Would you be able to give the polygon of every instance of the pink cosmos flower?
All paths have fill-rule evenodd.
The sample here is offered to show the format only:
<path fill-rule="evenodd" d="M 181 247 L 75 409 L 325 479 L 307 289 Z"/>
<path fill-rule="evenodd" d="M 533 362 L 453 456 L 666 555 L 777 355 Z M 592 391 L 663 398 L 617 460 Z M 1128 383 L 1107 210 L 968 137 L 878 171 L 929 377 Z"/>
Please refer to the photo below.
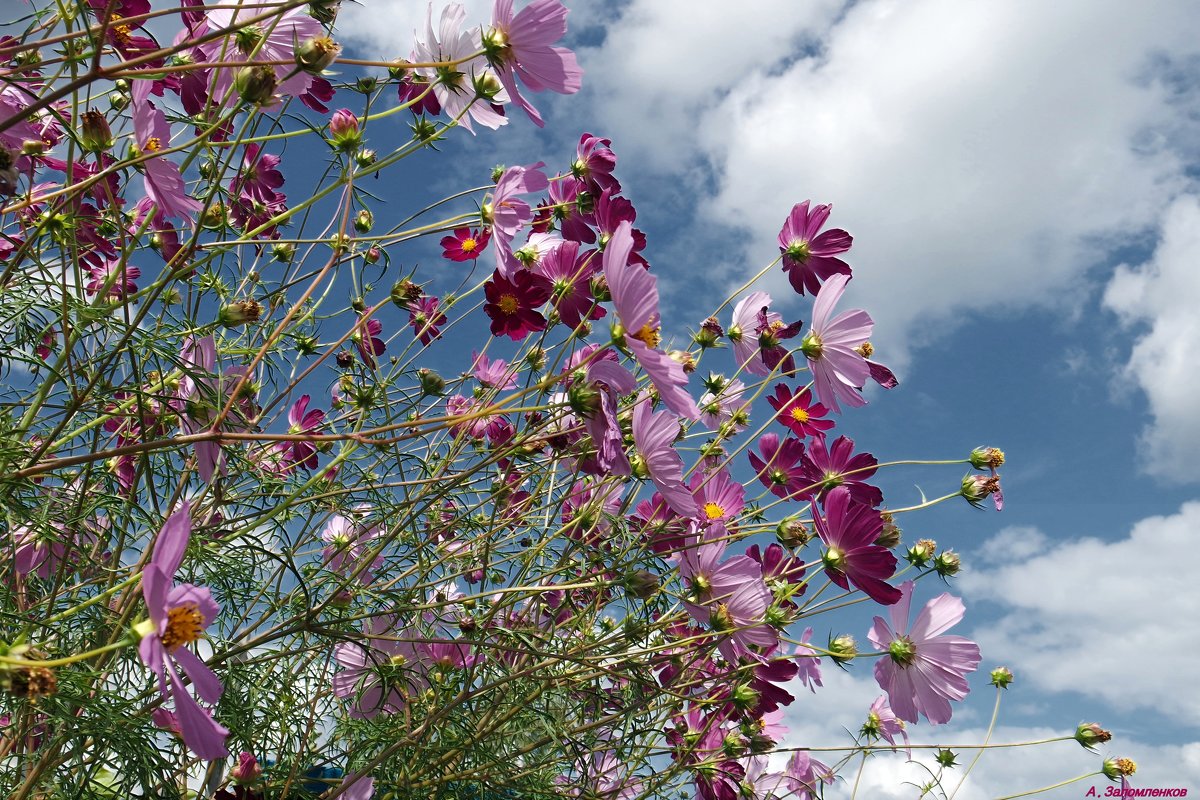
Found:
<path fill-rule="evenodd" d="M 826 574 L 833 583 L 848 591 L 851 583 L 877 602 L 886 605 L 897 603 L 901 598 L 901 591 L 885 582 L 895 573 L 897 559 L 888 549 L 874 543 L 883 527 L 883 520 L 879 511 L 864 504 L 853 502 L 847 487 L 839 486 L 830 491 L 825 500 L 824 516 L 813 507 L 813 520 L 819 536 L 826 546 L 823 558 Z"/>
<path fill-rule="evenodd" d="M 220 375 L 216 375 L 216 348 L 212 335 L 200 339 L 188 338 L 185 342 L 182 356 L 184 376 L 180 381 L 177 395 L 180 408 L 180 422 L 186 433 L 193 434 L 207 430 L 220 410 L 227 404 L 231 392 L 247 373 L 247 366 L 230 366 Z M 197 471 L 206 484 L 211 482 L 215 474 L 226 474 L 221 444 L 207 439 L 195 444 Z M 255 415 L 255 404 L 251 394 L 245 394 L 236 401 L 231 412 L 223 421 L 221 427 L 226 430 L 246 429 L 249 419 Z"/>
<path fill-rule="evenodd" d="M 551 287 L 551 302 L 563 323 L 573 329 L 578 328 L 584 320 L 595 320 L 604 317 L 607 312 L 595 299 L 590 290 L 589 280 L 600 269 L 594 251 L 580 252 L 579 242 L 563 241 L 544 254 L 537 264 L 537 272 L 549 282 Z"/>
<path fill-rule="evenodd" d="M 806 751 L 796 750 L 788 761 L 785 773 L 787 786 L 794 794 L 795 800 L 818 800 L 824 793 L 818 788 L 820 783 L 829 784 L 834 783 L 834 775 L 828 766 L 810 756 Z"/>
<path fill-rule="evenodd" d="M 13 542 L 14 568 L 17 573 L 23 575 L 34 574 L 41 579 L 49 579 L 56 573 L 71 551 L 69 534 L 63 526 L 52 523 L 53 532 L 39 533 L 31 525 L 19 525 L 12 527 L 10 531 Z"/>
<path fill-rule="evenodd" d="M 858 309 L 843 312 L 832 318 L 833 308 L 844 292 L 849 275 L 837 274 L 827 280 L 818 293 L 813 309 L 812 329 L 803 339 L 801 349 L 809 361 L 818 395 L 822 403 L 840 413 L 839 400 L 854 408 L 867 404 L 860 391 L 870 374 L 870 369 L 865 359 L 856 349 L 869 339 L 874 324 L 868 313 Z"/>
<path fill-rule="evenodd" d="M 186 218 L 203 208 L 200 203 L 187 195 L 184 182 L 178 166 L 164 157 L 154 156 L 143 162 L 145 193 L 164 216 L 175 218 Z M 134 132 L 137 145 L 143 154 L 152 155 L 170 145 L 170 128 L 163 113 L 148 98 L 152 89 L 150 80 L 133 81 L 132 101 Z"/>
<path fill-rule="evenodd" d="M 797 643 L 795 651 L 795 661 L 798 667 L 800 681 L 807 686 L 815 693 L 817 687 L 822 686 L 822 682 L 820 666 L 821 660 L 814 649 L 809 643 L 813 634 L 813 629 L 808 626 Z"/>
<path fill-rule="evenodd" d="M 533 165 L 509 167 L 502 175 L 496 185 L 490 202 L 485 202 L 482 208 L 483 220 L 491 226 L 492 236 L 496 239 L 495 246 L 497 268 L 502 275 L 509 276 L 522 266 L 511 251 L 511 243 L 520 229 L 532 219 L 533 213 L 529 204 L 518 196 L 523 194 L 538 193 L 546 190 L 549 184 L 548 179 L 542 171 L 543 163 L 539 162 Z"/>
<path fill-rule="evenodd" d="M 214 720 L 210 711 L 200 706 L 185 686 L 179 670 L 186 674 L 200 699 L 215 704 L 222 694 L 222 687 L 216 676 L 201 659 L 185 647 L 200 638 L 220 610 L 207 587 L 173 583 L 175 574 L 183 559 L 191 532 L 190 510 L 186 501 L 164 524 L 155 542 L 152 557 L 142 573 L 142 592 L 150 618 L 134 627 L 142 637 L 138 645 L 139 657 L 156 675 L 163 700 L 174 702 L 174 713 L 183 742 L 200 758 L 211 760 L 229 755 L 224 741 L 229 731 Z"/>
<path fill-rule="evenodd" d="M 819 435 L 834 427 L 834 421 L 821 418 L 829 413 L 825 406 L 820 403 L 813 402 L 812 394 L 808 388 L 793 393 L 786 384 L 781 383 L 774 386 L 774 394 L 767 397 L 767 401 L 776 412 L 776 419 L 800 438 Z"/>
<path fill-rule="evenodd" d="M 343 642 L 334 647 L 334 659 L 344 669 L 333 676 L 333 694 L 350 702 L 349 716 L 356 719 L 372 719 L 380 713 L 392 714 L 402 711 L 413 694 L 426 688 L 428 683 L 421 669 L 421 657 L 415 642 L 401 640 L 418 638 L 411 631 L 397 627 L 395 618 L 376 615 L 364 623 L 365 643 Z"/>
<path fill-rule="evenodd" d="M 739 367 L 751 374 L 764 376 L 769 374 L 770 370 L 764 363 L 758 346 L 757 329 L 759 322 L 759 312 L 765 312 L 768 324 L 781 323 L 782 319 L 779 314 L 765 311 L 772 302 L 770 295 L 764 292 L 753 292 L 735 305 L 727 336 L 733 344 L 735 361 Z"/>
<path fill-rule="evenodd" d="M 865 735 L 882 738 L 895 748 L 897 735 L 902 737 L 909 757 L 911 759 L 911 751 L 905 722 L 897 717 L 888 702 L 886 696 L 881 695 L 872 704 L 869 710 L 867 722 L 863 726 L 862 730 Z"/>
<path fill-rule="evenodd" d="M 617 398 L 632 392 L 637 385 L 631 373 L 617 362 L 612 350 L 605 350 L 602 355 L 589 362 L 585 372 L 586 378 L 598 394 L 597 406 L 591 414 L 584 416 L 583 424 L 591 439 L 596 454 L 580 467 L 593 474 L 627 476 L 631 470 L 624 444 L 624 436 L 617 416 Z"/>
<path fill-rule="evenodd" d="M 386 343 L 380 338 L 383 328 L 382 322 L 374 317 L 358 325 L 351 338 L 355 345 L 363 362 L 370 368 L 374 369 L 377 364 L 375 357 L 386 351 Z"/>
<path fill-rule="evenodd" d="M 295 66 L 295 46 L 325 34 L 320 23 L 306 13 L 303 7 L 290 8 L 277 16 L 252 24 L 246 24 L 250 19 L 263 14 L 263 7 L 242 7 L 213 8 L 208 10 L 205 21 L 209 32 L 230 28 L 235 30 L 229 37 L 216 39 L 200 47 L 209 62 L 236 63 L 252 60 L 283 61 L 273 68 L 278 82 L 274 92 L 279 95 L 304 97 L 319 78 Z M 212 95 L 220 105 L 236 102 L 236 92 L 232 91 L 238 66 L 216 68 Z"/>
<path fill-rule="evenodd" d="M 726 550 L 725 542 L 710 540 L 696 533 L 690 545 L 682 551 L 679 569 L 680 576 L 688 582 L 691 590 L 684 603 L 690 615 L 699 623 L 708 625 L 723 636 L 718 645 L 728 660 L 735 662 L 740 654 L 752 652 L 751 647 L 772 648 L 778 641 L 777 632 L 763 621 L 772 596 L 763 580 L 759 564 L 746 555 L 734 556 L 724 562 L 719 561 Z"/>
<path fill-rule="evenodd" d="M 490 62 L 495 68 L 508 94 L 540 128 L 544 124 L 538 111 L 527 101 L 518 88 L 517 78 L 535 92 L 549 90 L 563 94 L 577 93 L 581 87 L 582 72 L 572 51 L 553 45 L 565 35 L 567 10 L 559 0 L 534 0 L 514 16 L 512 0 L 495 0 L 491 31 L 485 34 L 483 43 Z"/>
<path fill-rule="evenodd" d="M 822 281 L 835 274 L 851 275 L 850 266 L 836 256 L 850 249 L 853 239 L 845 230 L 833 229 L 818 233 L 828 218 L 832 205 L 818 205 L 810 210 L 808 200 L 794 206 L 778 237 L 784 269 L 796 293 L 817 295 Z"/>
<path fill-rule="evenodd" d="M 739 380 L 733 380 L 723 384 L 718 392 L 710 391 L 701 396 L 698 406 L 701 411 L 701 419 L 708 428 L 716 430 L 723 424 L 728 423 L 733 430 L 739 432 L 745 428 L 747 416 L 740 412 L 743 405 L 742 399 L 745 389 L 744 383 Z"/>
<path fill-rule="evenodd" d="M 106 296 L 118 300 L 122 300 L 132 294 L 137 292 L 136 280 L 142 275 L 139 267 L 125 264 L 119 259 L 86 266 L 90 279 L 84 288 L 89 295 L 95 295 L 101 292 L 107 283 Z"/>
<path fill-rule="evenodd" d="M 413 328 L 419 341 L 424 345 L 428 345 L 435 339 L 440 337 L 439 326 L 444 325 L 447 321 L 445 314 L 441 312 L 438 298 L 424 295 L 412 302 L 409 308 L 410 318 L 410 324 Z"/>
<path fill-rule="evenodd" d="M 516 386 L 516 371 L 509 363 L 502 359 L 489 359 L 486 355 L 473 351 L 472 356 L 473 361 L 472 372 L 473 377 L 484 387 L 502 390 L 510 389 Z"/>
<path fill-rule="evenodd" d="M 584 133 L 581 137 L 577 149 L 577 158 L 571 165 L 571 174 L 575 179 L 584 183 L 590 193 L 597 196 L 608 190 L 612 196 L 620 192 L 620 184 L 613 174 L 618 159 L 611 149 L 611 140 Z"/>
<path fill-rule="evenodd" d="M 508 124 L 501 107 L 511 99 L 500 78 L 482 56 L 472 56 L 479 51 L 478 28 L 464 28 L 467 13 L 461 4 L 451 3 L 442 10 L 438 28 L 434 29 L 430 2 L 424 34 L 416 39 L 410 61 L 418 63 L 445 61 L 459 61 L 455 68 L 418 67 L 413 71 L 433 86 L 433 93 L 445 114 L 473 134 L 473 121 L 493 130 Z"/>
<path fill-rule="evenodd" d="M 965 675 L 976 669 L 982 657 L 977 644 L 963 637 L 943 633 L 963 618 L 964 606 L 960 598 L 944 593 L 928 602 L 910 628 L 907 623 L 914 582 L 906 580 L 900 587 L 900 598 L 890 611 L 891 624 L 877 616 L 868 637 L 875 648 L 887 654 L 875 662 L 875 678 L 886 694 L 896 716 L 911 723 L 918 722 L 918 714 L 924 714 L 931 724 L 944 724 L 952 718 L 951 701 L 962 701 L 970 691 Z"/>
<path fill-rule="evenodd" d="M 696 518 L 699 512 L 693 495 L 683 483 L 683 462 L 672 445 L 680 430 L 677 417 L 668 411 L 651 412 L 649 398 L 643 395 L 634 408 L 632 424 L 633 437 L 647 473 L 672 509 L 681 516 Z"/>
<path fill-rule="evenodd" d="M 745 506 L 744 497 L 745 491 L 743 486 L 731 478 L 727 470 L 722 469 L 709 476 L 698 472 L 693 475 L 690 482 L 692 493 L 701 512 L 700 519 L 702 523 L 711 524 L 728 525 L 739 517 Z"/>
<path fill-rule="evenodd" d="M 442 238 L 439 242 L 443 248 L 443 257 L 454 262 L 463 262 L 477 259 L 479 255 L 486 247 L 490 238 L 490 234 L 487 229 L 473 230 L 467 227 L 454 229 L 452 234 Z"/>
<path fill-rule="evenodd" d="M 319 409 L 308 410 L 310 396 L 306 394 L 300 397 L 289 411 L 289 434 L 301 434 L 315 432 L 325 423 L 325 412 Z M 308 469 L 315 469 L 318 465 L 316 445 L 311 442 L 297 440 L 278 443 L 285 454 L 285 460 L 289 466 L 299 464 Z"/>
<path fill-rule="evenodd" d="M 352 518 L 338 514 L 333 514 L 322 531 L 322 539 L 325 544 L 322 556 L 326 568 L 343 575 L 349 575 L 358 570 L 357 580 L 364 585 L 371 583 L 374 577 L 372 571 L 382 563 L 382 556 L 377 556 L 372 564 L 365 569 L 358 571 L 374 546 L 381 532 L 377 525 L 365 525 Z"/>
<path fill-rule="evenodd" d="M 603 269 L 620 323 L 625 331 L 625 344 L 649 376 L 667 408 L 690 420 L 699 420 L 699 408 L 686 390 L 688 378 L 681 365 L 658 349 L 661 333 L 659 310 L 659 297 L 656 278 L 640 266 L 627 264 L 633 243 L 630 223 L 624 221 L 613 234 L 603 253 Z"/>

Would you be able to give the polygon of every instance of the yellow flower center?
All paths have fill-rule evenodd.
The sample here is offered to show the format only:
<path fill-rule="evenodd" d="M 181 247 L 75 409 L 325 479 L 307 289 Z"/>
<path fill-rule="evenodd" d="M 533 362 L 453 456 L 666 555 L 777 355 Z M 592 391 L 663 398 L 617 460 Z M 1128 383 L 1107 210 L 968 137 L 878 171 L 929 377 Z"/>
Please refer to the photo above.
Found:
<path fill-rule="evenodd" d="M 144 144 L 142 149 L 146 152 L 156 152 L 161 149 L 162 145 L 159 137 L 150 137 Z"/>
<path fill-rule="evenodd" d="M 723 518 L 727 512 L 720 504 L 711 501 L 704 504 L 704 512 L 708 520 L 713 520 Z"/>
<path fill-rule="evenodd" d="M 461 246 L 462 251 L 467 253 L 474 252 L 478 245 L 476 239 L 472 238 L 467 238 L 462 241 Z"/>
<path fill-rule="evenodd" d="M 116 43 L 123 46 L 128 44 L 131 38 L 131 26 L 123 24 L 118 24 L 111 27 L 112 36 Z"/>
<path fill-rule="evenodd" d="M 191 603 L 169 609 L 166 629 L 161 637 L 163 645 L 168 651 L 173 651 L 182 645 L 191 643 L 199 639 L 203 631 L 203 617 L 196 604 Z"/>
<path fill-rule="evenodd" d="M 798 407 L 794 407 L 790 413 L 792 418 L 799 423 L 805 423 L 809 421 L 810 417 L 809 413 L 805 409 Z"/>
<path fill-rule="evenodd" d="M 648 323 L 635 333 L 631 334 L 632 337 L 641 341 L 652 349 L 657 348 L 661 338 L 661 329 L 658 325 L 653 327 Z"/>
<path fill-rule="evenodd" d="M 519 303 L 516 297 L 511 294 L 502 294 L 497 305 L 504 314 L 509 315 L 515 314 L 519 308 Z"/>

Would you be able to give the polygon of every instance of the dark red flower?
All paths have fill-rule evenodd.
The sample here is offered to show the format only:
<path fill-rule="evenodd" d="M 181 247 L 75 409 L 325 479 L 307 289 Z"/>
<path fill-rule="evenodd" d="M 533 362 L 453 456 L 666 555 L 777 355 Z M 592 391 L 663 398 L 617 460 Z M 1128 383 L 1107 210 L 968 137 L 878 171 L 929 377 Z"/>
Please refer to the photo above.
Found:
<path fill-rule="evenodd" d="M 497 269 L 484 288 L 486 301 L 483 309 L 491 319 L 491 333 L 495 336 L 506 335 L 514 341 L 522 340 L 531 332 L 545 330 L 547 320 L 537 309 L 547 301 L 550 295 L 549 286 L 545 279 L 526 270 L 517 270 L 510 279 L 504 278 Z"/>

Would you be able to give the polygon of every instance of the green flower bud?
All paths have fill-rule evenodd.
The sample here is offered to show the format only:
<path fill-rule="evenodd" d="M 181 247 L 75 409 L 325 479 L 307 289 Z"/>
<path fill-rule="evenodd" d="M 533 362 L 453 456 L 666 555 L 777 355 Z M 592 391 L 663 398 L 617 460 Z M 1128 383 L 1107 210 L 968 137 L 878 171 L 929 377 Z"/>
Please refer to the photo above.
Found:
<path fill-rule="evenodd" d="M 308 72 L 316 74 L 321 72 L 333 63 L 341 51 L 341 47 L 331 38 L 327 36 L 317 36 L 309 39 L 299 45 L 295 51 L 296 62 L 300 68 Z"/>
<path fill-rule="evenodd" d="M 1102 728 L 1096 723 L 1081 723 L 1077 728 L 1074 737 L 1084 748 L 1095 752 L 1096 745 L 1106 743 L 1112 739 L 1112 733 Z"/>
<path fill-rule="evenodd" d="M 88 109 L 82 116 L 80 132 L 80 145 L 87 151 L 97 153 L 108 151 L 113 145 L 114 141 L 108 121 L 102 113 L 94 109 Z"/>
<path fill-rule="evenodd" d="M 998 688 L 1006 689 L 1014 680 L 1014 676 L 1011 670 L 1006 667 L 1002 666 L 993 669 L 990 674 L 990 684 Z"/>
<path fill-rule="evenodd" d="M 241 68 L 235 76 L 234 85 L 241 98 L 251 104 L 262 106 L 268 104 L 272 101 L 277 84 L 276 72 L 272 67 L 260 65 L 261 66 L 249 66 Z"/>
<path fill-rule="evenodd" d="M 224 306 L 218 312 L 218 322 L 226 328 L 232 328 L 255 322 L 262 316 L 262 306 L 256 301 L 251 299 Z"/>

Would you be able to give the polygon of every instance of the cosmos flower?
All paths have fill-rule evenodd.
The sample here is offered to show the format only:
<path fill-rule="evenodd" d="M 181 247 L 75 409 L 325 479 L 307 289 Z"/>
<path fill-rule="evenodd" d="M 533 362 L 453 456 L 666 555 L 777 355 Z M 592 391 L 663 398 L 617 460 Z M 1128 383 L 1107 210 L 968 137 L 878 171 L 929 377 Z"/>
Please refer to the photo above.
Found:
<path fill-rule="evenodd" d="M 493 336 L 507 335 L 513 341 L 520 341 L 533 332 L 544 330 L 546 326 L 546 319 L 537 309 L 550 298 L 550 290 L 544 278 L 527 270 L 518 270 L 507 278 L 497 269 L 484 287 L 485 298 L 484 311 L 491 319 L 490 329 Z"/>
<path fill-rule="evenodd" d="M 491 30 L 485 33 L 483 44 L 490 63 L 496 69 L 509 97 L 516 102 L 539 128 L 544 125 L 541 116 L 519 90 L 517 78 L 534 92 L 549 90 L 563 94 L 577 93 L 581 87 L 582 71 L 573 52 L 553 44 L 565 36 L 567 10 L 559 0 L 535 0 L 514 15 L 513 0 L 495 0 Z"/>
<path fill-rule="evenodd" d="M 183 741 L 198 757 L 210 760 L 229 755 L 224 741 L 229 731 L 216 722 L 209 711 L 201 706 L 184 685 L 180 670 L 186 675 L 201 700 L 215 704 L 223 692 L 217 676 L 187 646 L 198 640 L 220 611 L 208 588 L 187 584 L 174 584 L 174 576 L 183 559 L 191 532 L 190 508 L 185 501 L 179 509 L 167 519 L 155 541 L 152 556 L 142 575 L 142 590 L 149 618 L 134 627 L 141 637 L 138 648 L 140 658 L 156 675 L 161 695 L 165 701 L 173 701 L 175 718 Z"/>
<path fill-rule="evenodd" d="M 446 115 L 473 134 L 473 122 L 494 130 L 508 123 L 501 107 L 509 101 L 510 97 L 499 77 L 482 55 L 473 55 L 480 50 L 477 28 L 464 28 L 467 13 L 460 3 L 451 3 L 443 9 L 436 30 L 432 20 L 433 9 L 430 2 L 424 36 L 418 36 L 412 51 L 411 62 L 418 63 L 453 61 L 459 62 L 454 68 L 418 67 L 413 71 L 433 87 L 432 91 L 441 109 Z"/>
<path fill-rule="evenodd" d="M 477 259 L 479 255 L 486 247 L 490 238 L 490 232 L 486 229 L 473 230 L 467 227 L 454 229 L 452 234 L 442 238 L 439 242 L 443 248 L 443 257 L 454 262 L 463 262 Z"/>
<path fill-rule="evenodd" d="M 690 420 L 699 420 L 700 412 L 695 402 L 686 390 L 688 379 L 681 364 L 657 349 L 661 335 L 657 279 L 639 265 L 630 265 L 627 260 L 634 244 L 630 224 L 624 221 L 613 234 L 603 253 L 603 269 L 620 323 L 625 331 L 625 343 L 655 385 L 664 404 L 675 413 Z"/>
<path fill-rule="evenodd" d="M 808 200 L 794 206 L 779 235 L 778 240 L 784 269 L 795 292 L 817 296 L 822 282 L 836 274 L 851 275 L 850 266 L 836 256 L 850 249 L 853 239 L 845 230 L 833 229 L 819 233 L 829 216 L 832 205 L 824 204 L 810 208 Z"/>
<path fill-rule="evenodd" d="M 801 439 L 822 434 L 833 427 L 835 423 L 831 420 L 823 419 L 829 412 L 823 404 L 814 402 L 811 391 L 807 388 L 794 392 L 785 384 L 781 383 L 774 386 L 774 394 L 767 396 L 767 401 L 776 412 L 776 419 Z"/>
<path fill-rule="evenodd" d="M 695 518 L 700 514 L 691 491 L 683 484 L 683 462 L 672 445 L 680 431 L 678 418 L 668 411 L 651 412 L 649 397 L 643 396 L 634 408 L 632 423 L 633 438 L 648 477 L 654 482 L 666 501 L 675 512 L 685 517 Z"/>
<path fill-rule="evenodd" d="M 490 201 L 484 203 L 481 211 L 484 221 L 491 226 L 491 233 L 495 241 L 496 265 L 498 272 L 507 277 L 523 267 L 511 250 L 512 242 L 520 229 L 532 220 L 533 212 L 529 203 L 519 196 L 546 190 L 550 182 L 542 170 L 543 162 L 531 165 L 511 167 L 504 171 L 497 183 Z"/>
<path fill-rule="evenodd" d="M 864 481 L 875 474 L 878 461 L 869 453 L 854 454 L 854 441 L 848 437 L 840 436 L 828 447 L 824 435 L 818 435 L 809 443 L 803 464 L 803 475 L 806 485 L 812 487 L 811 494 L 819 499 L 823 499 L 831 488 L 845 485 L 854 501 L 871 506 L 878 506 L 883 500 L 882 491 Z"/>
<path fill-rule="evenodd" d="M 892 709 L 899 718 L 915 724 L 922 713 L 932 724 L 944 724 L 952 718 L 951 701 L 962 701 L 970 691 L 965 675 L 976 669 L 981 659 L 979 645 L 963 637 L 943 633 L 963 618 L 964 606 L 960 599 L 945 592 L 929 601 L 909 628 L 909 610 L 914 583 L 906 580 L 900 587 L 900 598 L 890 611 L 890 623 L 877 615 L 868 637 L 875 648 L 886 654 L 875 663 L 875 677 L 881 688 L 886 692 Z"/>
<path fill-rule="evenodd" d="M 795 496 L 806 486 L 801 465 L 804 457 L 804 444 L 798 440 L 786 437 L 782 440 L 774 433 L 763 434 L 757 442 L 758 453 L 751 452 L 748 457 L 758 479 L 774 494 L 783 499 Z"/>
<path fill-rule="evenodd" d="M 132 111 L 135 140 L 142 153 L 150 156 L 143 164 L 145 193 L 164 216 L 175 218 L 186 218 L 203 208 L 199 202 L 187 195 L 184 182 L 178 166 L 164 157 L 155 155 L 158 151 L 168 147 L 170 142 L 170 127 L 163 112 L 148 100 L 152 87 L 151 81 L 139 80 L 132 83 Z"/>
<path fill-rule="evenodd" d="M 873 321 L 867 312 L 858 309 L 846 311 L 832 318 L 833 308 L 844 292 L 850 276 L 839 273 L 828 279 L 818 292 L 813 309 L 812 330 L 802 339 L 801 350 L 809 360 L 817 393 L 822 403 L 837 412 L 841 411 L 839 400 L 852 407 L 857 407 L 867 404 L 860 391 L 870 374 L 870 368 L 865 359 L 857 349 L 869 339 L 873 326 Z"/>
<path fill-rule="evenodd" d="M 403 710 L 411 696 L 427 687 L 428 683 L 420 669 L 421 661 L 416 642 L 404 640 L 416 638 L 411 631 L 397 628 L 395 618 L 388 616 L 375 616 L 364 622 L 365 642 L 342 642 L 334 647 L 334 659 L 343 669 L 333 676 L 333 690 L 335 695 L 350 702 L 349 716 L 356 719 L 372 719 L 381 713 L 396 713 Z"/>
<path fill-rule="evenodd" d="M 897 559 L 888 549 L 874 543 L 883 527 L 883 520 L 879 511 L 869 506 L 852 501 L 849 489 L 839 486 L 830 491 L 825 500 L 824 516 L 813 507 L 813 520 L 819 536 L 826 546 L 823 558 L 826 574 L 833 583 L 847 590 L 853 585 L 881 604 L 892 605 L 901 599 L 901 591 L 885 582 L 895 573 Z"/>

